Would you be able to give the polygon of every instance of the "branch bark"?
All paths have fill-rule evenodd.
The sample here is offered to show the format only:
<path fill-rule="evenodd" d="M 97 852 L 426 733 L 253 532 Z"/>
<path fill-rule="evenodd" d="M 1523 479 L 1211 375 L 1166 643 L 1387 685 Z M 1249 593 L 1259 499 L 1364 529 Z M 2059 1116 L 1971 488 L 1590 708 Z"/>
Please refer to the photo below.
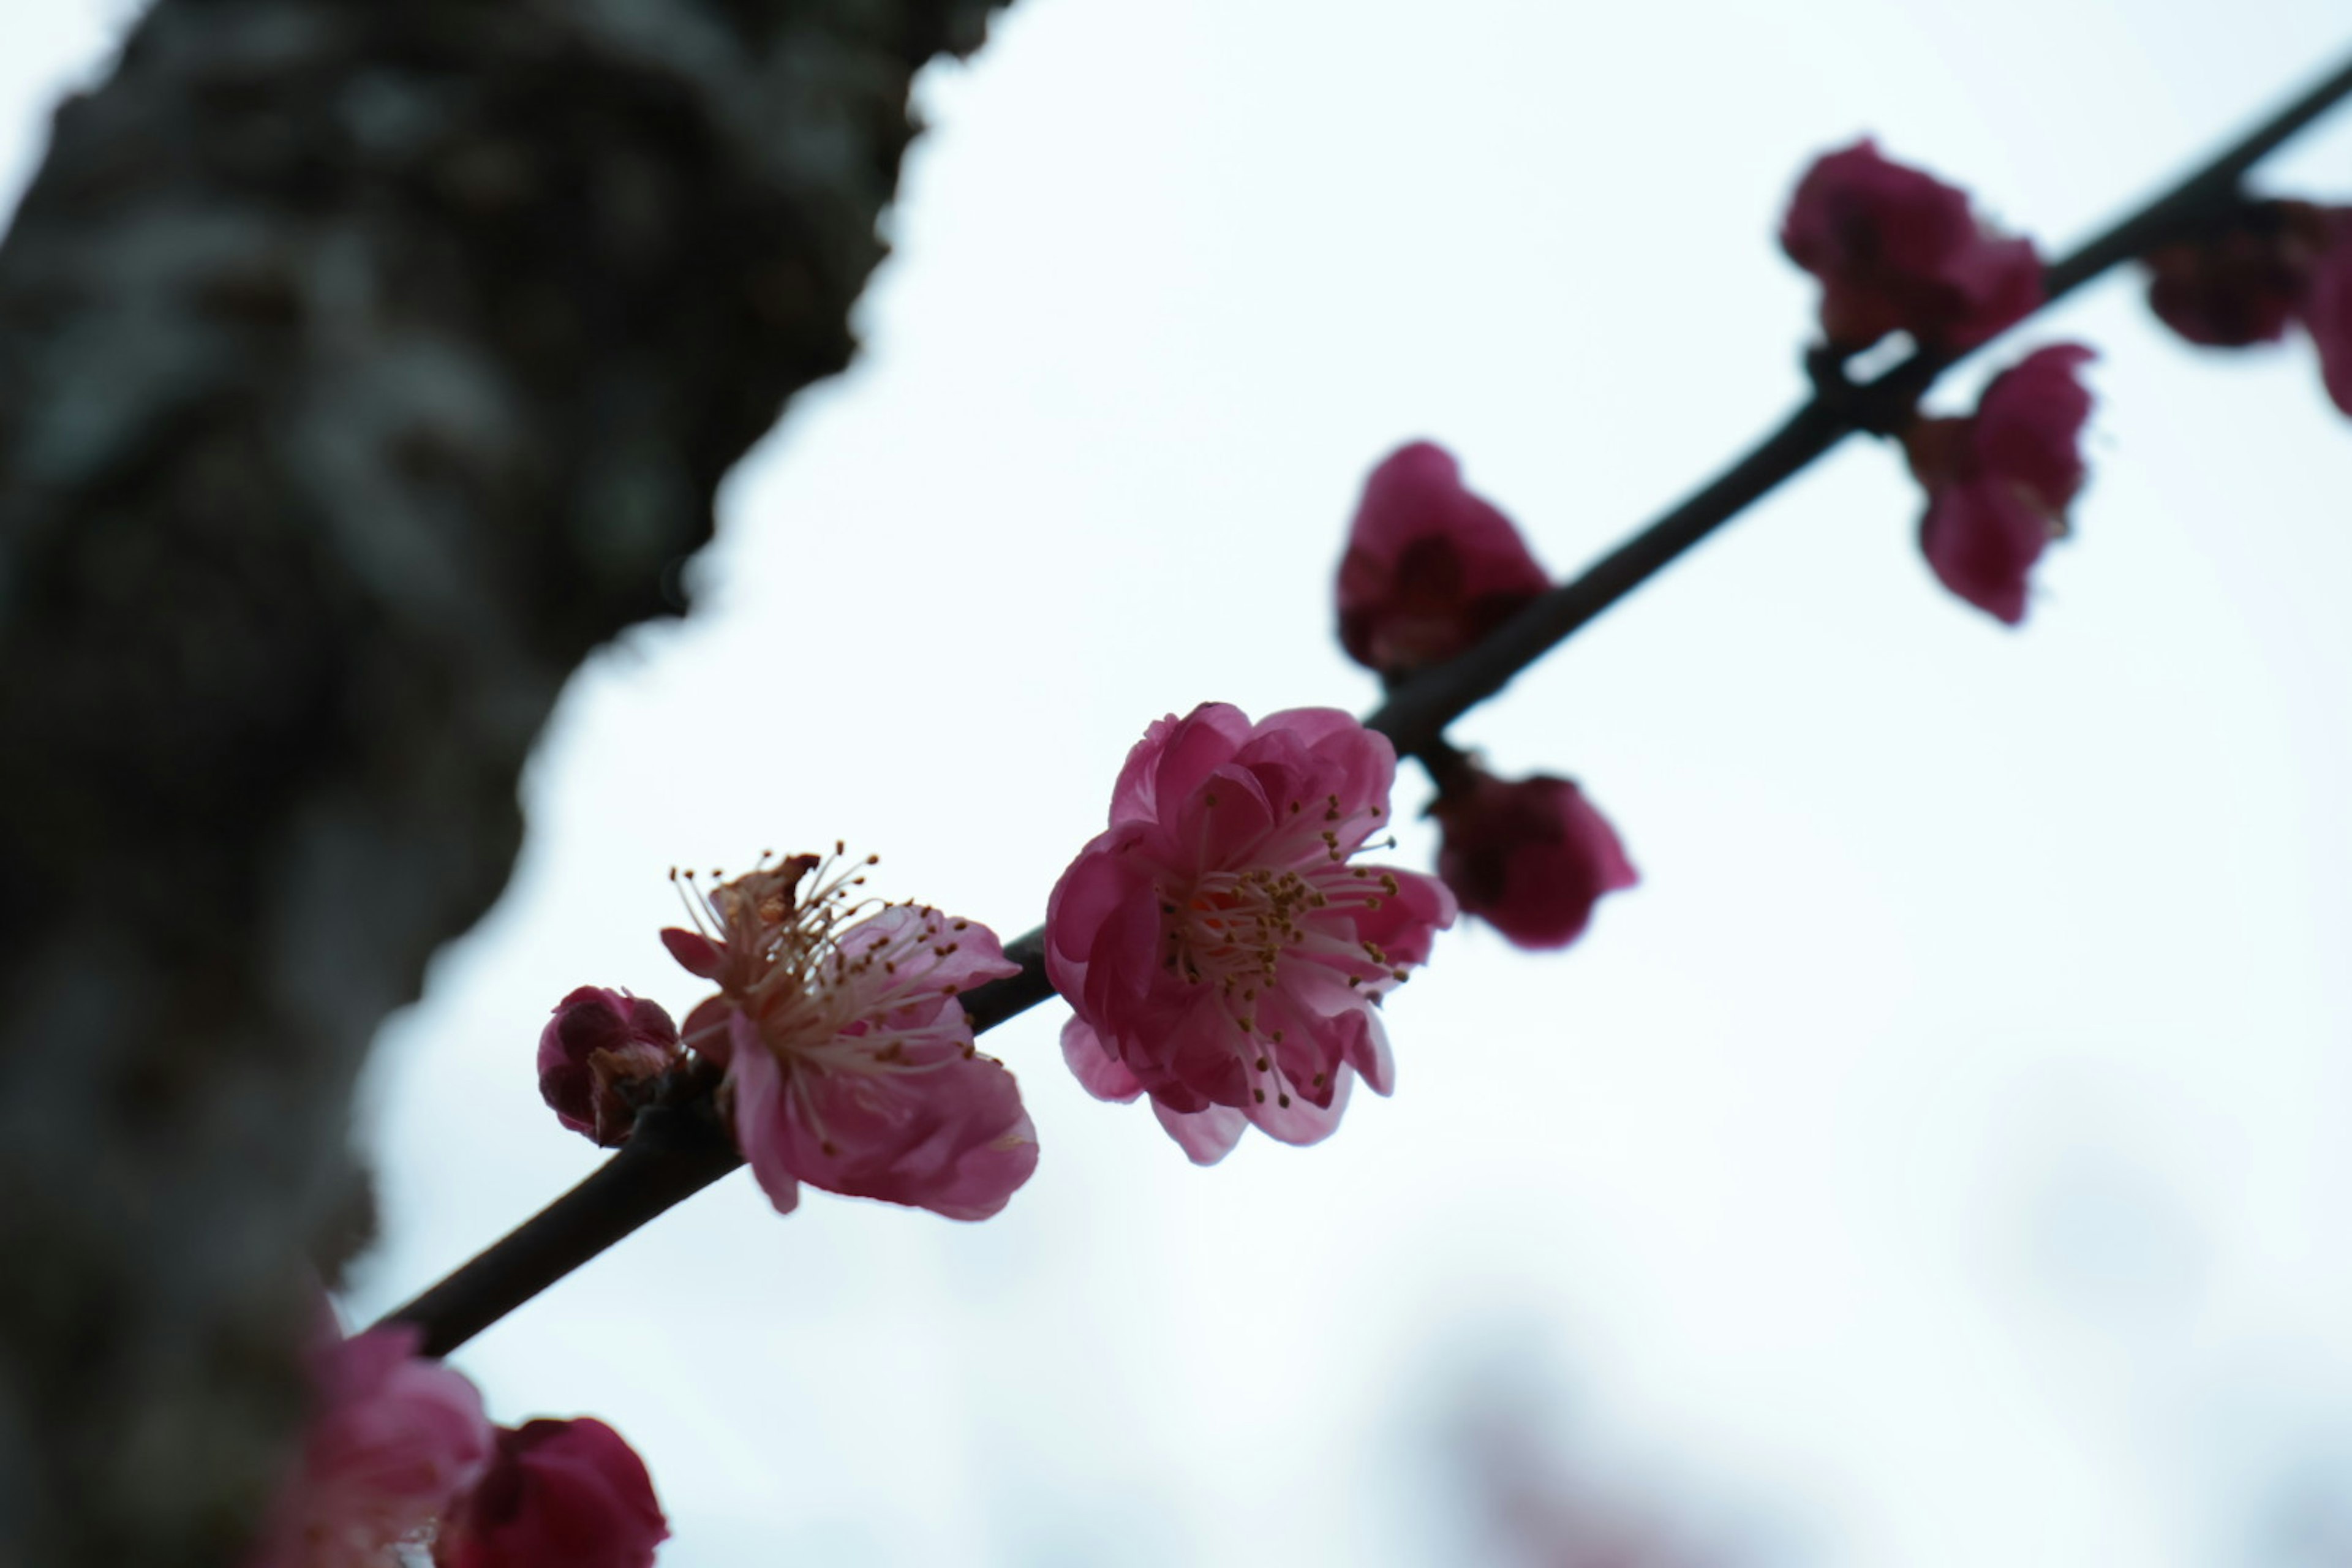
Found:
<path fill-rule="evenodd" d="M 101 1567 L 236 1563 L 300 1413 L 291 1354 L 314 1310 L 306 1258 L 333 1262 L 366 1228 L 345 1132 L 352 1076 L 380 1019 L 417 994 L 425 958 L 499 895 L 518 842 L 517 772 L 563 679 L 587 651 L 635 620 L 677 611 L 676 567 L 709 537 L 715 485 L 795 390 L 847 363 L 847 310 L 884 251 L 875 231 L 909 137 L 908 79 L 929 58 L 977 46 L 994 0 L 164 0 L 132 33 L 112 80 L 59 110 L 51 152 L 0 252 L 0 1563 Z"/>

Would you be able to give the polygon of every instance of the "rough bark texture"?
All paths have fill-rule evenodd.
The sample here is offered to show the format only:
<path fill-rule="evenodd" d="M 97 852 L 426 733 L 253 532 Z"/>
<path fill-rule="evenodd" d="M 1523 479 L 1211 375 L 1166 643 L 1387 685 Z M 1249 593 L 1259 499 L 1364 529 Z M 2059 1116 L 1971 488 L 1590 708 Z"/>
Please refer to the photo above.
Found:
<path fill-rule="evenodd" d="M 846 363 L 846 310 L 883 251 L 874 230 L 908 137 L 908 76 L 931 55 L 976 46 L 992 0 L 165 0 L 133 33 L 114 79 L 59 111 L 53 150 L 0 254 L 0 1566 L 28 1568 L 235 1563 L 299 1412 L 289 1353 L 310 1310 L 302 1259 L 344 1247 L 364 1200 L 346 1147 L 349 1088 L 378 1020 L 416 994 L 425 958 L 498 895 L 518 841 L 517 770 L 563 679 L 597 642 L 672 605 L 677 564 L 708 537 L 715 484 L 797 388 Z"/>

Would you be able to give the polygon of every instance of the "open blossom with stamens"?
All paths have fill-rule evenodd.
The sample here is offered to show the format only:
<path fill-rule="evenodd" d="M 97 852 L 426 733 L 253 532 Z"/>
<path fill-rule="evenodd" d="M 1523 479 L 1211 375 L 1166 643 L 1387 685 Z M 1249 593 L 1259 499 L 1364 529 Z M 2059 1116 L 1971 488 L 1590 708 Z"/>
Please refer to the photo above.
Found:
<path fill-rule="evenodd" d="M 1396 760 L 1389 742 L 1338 710 L 1290 710 L 1255 723 L 1233 706 L 1213 703 L 1155 722 L 1130 752 L 1114 790 L 1108 829 L 1090 842 L 1059 880 L 1048 903 L 1047 973 L 1076 1013 L 1062 1035 L 1066 1060 L 1097 1098 L 1125 1101 L 1148 1093 L 1161 1124 L 1197 1163 L 1222 1159 L 1250 1124 L 1287 1143 L 1313 1143 L 1335 1129 L 1357 1074 L 1383 1095 L 1391 1088 L 1391 1058 L 1376 1004 L 1429 953 L 1434 931 L 1452 923 L 1454 900 L 1435 879 L 1358 862 L 1370 838 L 1384 830 Z"/>
<path fill-rule="evenodd" d="M 685 1044 L 727 1068 L 726 1093 L 739 1145 L 778 1212 L 794 1208 L 799 1184 L 929 1209 L 953 1219 L 982 1219 L 999 1211 L 1035 1168 L 1035 1134 L 1011 1072 L 978 1050 L 959 995 L 977 984 L 1019 973 L 988 927 L 914 904 L 881 905 L 861 895 L 862 868 L 841 868 L 835 859 L 799 855 L 688 898 L 698 930 L 665 930 L 663 941 L 684 967 L 720 986 L 686 1019 Z"/>
<path fill-rule="evenodd" d="M 1994 232 L 1977 216 L 1965 192 L 1885 156 L 1866 139 L 1815 161 L 1793 194 L 1780 237 L 1788 256 L 1823 284 L 1820 318 L 1825 337 L 1839 349 L 1859 350 L 1898 330 L 1929 349 L 1961 349 L 1979 344 L 2032 311 L 2044 296 L 2042 268 L 2032 241 Z"/>
<path fill-rule="evenodd" d="M 1973 417 L 1920 420 L 1903 437 L 1912 468 L 1929 494 L 1920 535 L 1923 552 L 1935 574 L 1954 594 L 2011 625 L 2021 622 L 2027 605 L 2030 571 L 2050 542 L 2068 532 L 2068 509 L 2085 479 L 2079 437 L 2092 409 L 2091 395 L 2079 380 L 2080 368 L 2095 356 L 2078 343 L 2040 349 L 1989 382 Z"/>
<path fill-rule="evenodd" d="M 344 1340 L 330 1316 L 308 1359 L 314 1405 L 297 1470 L 289 1479 L 248 1568 L 398 1568 L 412 1549 L 430 1541 L 438 1518 L 480 1475 L 492 1455 L 492 1433 L 478 1394 L 462 1373 L 415 1354 L 421 1331 L 404 1324 L 381 1328 Z"/>
<path fill-rule="evenodd" d="M 670 1534 L 646 1466 L 619 1433 L 600 1420 L 538 1418 L 498 1432 L 496 1458 L 479 1481 L 444 1523 L 434 1545 L 436 1568 L 652 1568 L 657 1545 Z"/>
<path fill-rule="evenodd" d="M 1336 586 L 1339 639 L 1352 659 L 1387 677 L 1400 677 L 1465 652 L 1548 588 L 1549 579 L 1509 518 L 1463 485 L 1457 462 L 1444 448 L 1422 440 L 1399 448 L 1371 470 L 1351 525 Z"/>

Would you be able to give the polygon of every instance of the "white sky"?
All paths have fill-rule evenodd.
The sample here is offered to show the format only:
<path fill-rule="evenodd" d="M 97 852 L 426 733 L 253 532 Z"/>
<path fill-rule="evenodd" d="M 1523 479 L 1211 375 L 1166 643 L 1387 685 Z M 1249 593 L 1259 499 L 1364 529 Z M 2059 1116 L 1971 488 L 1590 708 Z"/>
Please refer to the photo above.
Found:
<path fill-rule="evenodd" d="M 1089 1101 L 1058 1065 L 1056 1003 L 990 1037 L 1028 1093 L 1045 1159 L 1004 1215 L 977 1227 L 816 1194 L 785 1221 L 740 1176 L 662 1221 L 460 1353 L 501 1417 L 593 1410 L 647 1455 L 677 1531 L 664 1566 L 1428 1563 L 1466 1561 L 1429 1436 L 1464 1377 L 1560 1391 L 1562 1431 L 1591 1464 L 1784 1562 L 1843 1568 L 2316 1563 L 2328 1528 L 2352 1540 L 2352 965 L 2350 424 L 2326 404 L 2305 347 L 2215 358 L 2167 339 L 2118 278 L 2001 345 L 1944 398 L 2053 334 L 2098 345 L 2095 479 L 2021 635 L 1948 599 L 1916 559 L 1916 494 L 1894 453 L 1857 443 L 1769 501 L 1454 731 L 1507 768 L 1575 772 L 1614 818 L 1646 880 L 1563 958 L 1457 933 L 1391 1005 L 1400 1087 L 1310 1152 L 1250 1140 L 1223 1167 L 1193 1170 L 1141 1110 Z M 1018 932 L 1103 812 L 1118 758 L 1150 718 L 1215 697 L 1261 710 L 1374 697 L 1329 637 L 1328 577 L 1361 473 L 1402 438 L 1443 439 L 1559 571 L 1577 567 L 1763 431 L 1795 400 L 1811 294 L 1769 238 L 1803 162 L 1866 130 L 2062 249 L 2352 47 L 2336 0 L 1561 4 L 1021 0 L 975 63 L 925 79 L 928 118 L 851 374 L 806 398 L 731 481 L 691 622 L 635 635 L 575 681 L 530 772 L 531 839 L 509 897 L 383 1036 L 363 1110 L 388 1230 L 352 1305 L 362 1319 L 431 1281 L 592 1166 L 535 1097 L 530 1052 L 547 1006 L 575 984 L 624 984 L 682 1010 L 698 993 L 653 939 L 673 914 L 663 870 L 843 838 L 885 855 L 886 888 Z M 24 168 L 58 83 L 92 68 L 117 3 L 0 11 L 0 167 Z M 2352 116 L 2266 169 L 2275 184 L 2352 200 Z"/>

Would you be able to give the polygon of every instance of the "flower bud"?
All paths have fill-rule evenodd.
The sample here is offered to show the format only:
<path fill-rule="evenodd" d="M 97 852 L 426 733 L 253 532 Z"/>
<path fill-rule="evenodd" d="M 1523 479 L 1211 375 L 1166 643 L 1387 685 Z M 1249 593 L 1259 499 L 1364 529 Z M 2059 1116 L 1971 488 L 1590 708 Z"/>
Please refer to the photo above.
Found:
<path fill-rule="evenodd" d="M 1509 519 L 1463 486 L 1454 458 L 1433 443 L 1416 442 L 1399 449 L 1371 471 L 1354 519 L 1337 583 L 1339 638 L 1352 659 L 1385 676 L 1399 677 L 1465 651 L 1548 587 L 1549 582 Z"/>
<path fill-rule="evenodd" d="M 564 1126 L 591 1138 L 601 1147 L 616 1147 L 628 1138 L 643 1087 L 680 1059 L 677 1028 L 665 1010 L 654 1002 L 620 991 L 583 985 L 563 997 L 540 1038 L 538 1062 L 541 1095 Z"/>
<path fill-rule="evenodd" d="M 2327 247 L 2330 226 L 2323 210 L 2302 201 L 2271 201 L 2245 205 L 2207 233 L 2154 248 L 2143 259 L 2150 273 L 2149 303 L 2155 314 L 2181 337 L 2200 346 L 2236 348 L 2281 340 L 2303 302 L 2315 267 Z"/>
<path fill-rule="evenodd" d="M 1547 775 L 1507 782 L 1473 767 L 1448 787 L 1432 810 L 1444 832 L 1437 868 L 1465 913 L 1484 919 L 1514 944 L 1532 950 L 1568 946 L 1583 932 L 1601 897 L 1635 886 L 1639 879 L 1612 826 L 1572 781 Z"/>
<path fill-rule="evenodd" d="M 670 1534 L 645 1464 L 625 1440 L 604 1422 L 583 1417 L 569 1420 L 541 1418 L 497 1433 L 497 1453 L 486 1473 L 461 1504 L 444 1521 L 433 1553 L 436 1568 L 651 1568 L 656 1546 Z"/>
<path fill-rule="evenodd" d="M 1973 213 L 1968 194 L 1919 170 L 1886 160 L 1867 139 L 1818 159 L 1796 187 L 1780 237 L 1786 254 L 1824 286 L 1819 318 L 1827 341 L 1839 349 L 1858 352 L 1894 331 L 1907 332 L 1923 349 L 1953 351 L 1979 344 L 2030 313 L 2044 296 L 2042 268 L 2032 241 L 1992 231 Z"/>

